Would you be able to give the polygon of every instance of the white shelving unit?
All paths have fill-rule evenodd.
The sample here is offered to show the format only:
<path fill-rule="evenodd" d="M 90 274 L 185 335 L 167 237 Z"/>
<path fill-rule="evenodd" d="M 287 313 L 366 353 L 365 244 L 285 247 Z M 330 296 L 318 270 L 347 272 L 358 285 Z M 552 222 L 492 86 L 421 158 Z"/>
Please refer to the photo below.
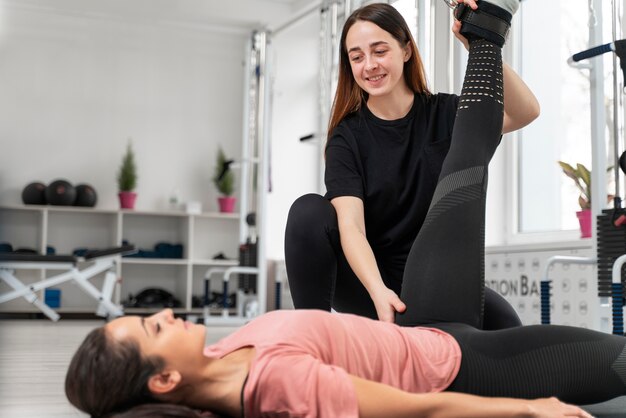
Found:
<path fill-rule="evenodd" d="M 119 246 L 126 241 L 139 249 L 152 250 L 157 243 L 183 244 L 183 259 L 149 258 L 123 258 L 118 266 L 118 275 L 121 279 L 114 296 L 114 302 L 119 303 L 127 298 L 129 294 L 136 294 L 145 288 L 158 287 L 173 293 L 183 304 L 176 312 L 200 314 L 203 309 L 192 306 L 192 296 L 203 296 L 203 275 L 209 267 L 238 265 L 240 214 L 211 213 L 191 214 L 181 211 L 143 211 L 53 206 L 16 205 L 12 206 L 0 206 L 0 242 L 10 243 L 14 249 L 29 248 L 45 255 L 47 246 L 55 247 L 56 254 L 71 254 L 76 248 L 98 249 Z M 68 283 L 59 287 L 62 291 L 61 308 L 57 309 L 60 313 L 93 313 L 95 302 L 74 285 Z M 39 312 L 36 308 L 21 298 L 0 305 L 0 312 Z M 26 283 L 38 281 L 50 275 L 46 270 L 19 271 L 19 278 Z M 127 308 L 126 313 L 149 313 L 151 309 Z M 223 253 L 228 260 L 212 260 L 218 253 Z M 97 286 L 102 286 L 102 276 L 91 281 Z M 0 281 L 0 294 L 10 289 Z"/>

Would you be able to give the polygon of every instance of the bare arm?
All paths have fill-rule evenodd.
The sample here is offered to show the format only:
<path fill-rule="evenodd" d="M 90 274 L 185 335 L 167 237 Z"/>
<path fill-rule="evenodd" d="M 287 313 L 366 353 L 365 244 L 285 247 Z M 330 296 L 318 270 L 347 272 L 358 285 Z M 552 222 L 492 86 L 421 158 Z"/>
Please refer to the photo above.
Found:
<path fill-rule="evenodd" d="M 518 417 L 541 418 L 563 418 L 567 417 L 592 418 L 589 414 L 578 407 L 562 403 L 555 398 L 531 400 L 523 400 L 508 398 L 488 398 L 451 392 L 420 394 L 408 393 L 386 385 L 351 376 L 357 398 L 360 418 L 477 418 L 514 418 Z"/>
<path fill-rule="evenodd" d="M 518 75 L 507 64 L 503 64 L 503 70 L 504 92 L 504 110 L 503 133 L 511 132 L 522 128 L 530 123 L 538 117 L 540 112 L 540 107 L 536 98 L 530 89 Z"/>
<path fill-rule="evenodd" d="M 406 308 L 395 293 L 386 287 L 383 281 L 372 249 L 366 237 L 363 202 L 360 198 L 349 196 L 343 196 L 332 199 L 331 202 L 337 213 L 341 244 L 343 251 L 350 266 L 368 292 L 376 307 L 379 319 L 388 322 L 394 322 L 394 311 L 403 312 Z"/>

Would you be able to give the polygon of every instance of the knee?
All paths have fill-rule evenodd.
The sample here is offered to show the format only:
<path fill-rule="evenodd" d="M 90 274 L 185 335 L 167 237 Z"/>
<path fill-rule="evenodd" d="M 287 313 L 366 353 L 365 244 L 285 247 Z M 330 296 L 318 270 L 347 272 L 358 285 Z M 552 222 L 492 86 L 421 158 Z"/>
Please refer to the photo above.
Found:
<path fill-rule="evenodd" d="M 333 207 L 329 201 L 320 195 L 311 193 L 302 196 L 295 200 L 289 211 L 288 218 L 288 223 L 292 223 L 294 226 L 303 227 L 313 224 L 319 226 L 320 223 L 337 216 L 336 215 Z"/>
<path fill-rule="evenodd" d="M 483 330 L 494 330 L 511 328 L 521 326 L 522 324 L 519 317 L 514 309 L 506 299 L 494 291 L 486 287 L 485 294 L 485 306 L 483 326 Z"/>
<path fill-rule="evenodd" d="M 333 207 L 327 199 L 320 195 L 311 193 L 302 196 L 295 200 L 290 209 L 288 215 L 286 229 L 287 236 L 294 234 L 299 235 L 303 233 L 308 234 L 312 231 L 317 231 L 324 230 L 326 226 L 336 224 L 336 213 Z"/>

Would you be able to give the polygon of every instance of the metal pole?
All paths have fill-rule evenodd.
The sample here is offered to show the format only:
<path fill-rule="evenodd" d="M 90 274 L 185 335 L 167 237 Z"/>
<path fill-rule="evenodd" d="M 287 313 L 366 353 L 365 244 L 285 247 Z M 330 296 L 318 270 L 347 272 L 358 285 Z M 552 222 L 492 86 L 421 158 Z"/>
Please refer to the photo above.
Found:
<path fill-rule="evenodd" d="M 614 105 L 613 113 L 614 121 L 613 143 L 614 159 L 616 162 L 619 157 L 619 143 L 622 131 L 622 117 L 623 113 L 622 102 L 622 90 L 619 84 L 619 78 L 620 68 L 618 64 L 618 58 L 616 53 L 612 54 L 613 60 L 613 83 Z M 621 38 L 621 31 L 619 27 L 619 8 L 617 0 L 612 0 L 612 38 L 614 42 Z M 616 196 L 620 195 L 620 176 L 617 164 L 614 168 L 614 176 Z M 616 198 L 615 203 L 615 207 L 621 207 L 621 203 Z"/>
<path fill-rule="evenodd" d="M 239 243 L 244 243 L 248 234 L 248 226 L 246 222 L 246 218 L 249 206 L 249 192 L 250 154 L 250 128 L 251 108 L 250 103 L 253 99 L 251 90 L 254 84 L 252 81 L 253 75 L 251 71 L 252 65 L 254 49 L 253 40 L 249 38 L 246 44 L 245 76 L 244 83 L 244 90 L 243 111 L 244 119 L 242 137 L 242 155 L 240 187 L 241 187 L 240 202 L 239 237 Z"/>
<path fill-rule="evenodd" d="M 258 78 L 257 123 L 257 149 L 258 163 L 256 196 L 257 194 L 257 213 L 256 217 L 258 234 L 260 238 L 257 242 L 257 264 L 259 271 L 257 278 L 257 294 L 259 306 L 259 313 L 266 313 L 267 286 L 266 275 L 265 243 L 267 239 L 267 232 L 265 228 L 266 220 L 265 212 L 269 181 L 268 168 L 269 146 L 269 90 L 267 50 L 267 32 L 257 32 L 257 44 L 259 53 L 258 70 Z"/>
<path fill-rule="evenodd" d="M 605 134 L 604 77 L 603 62 L 602 58 L 595 58 L 590 65 L 590 99 L 591 119 L 592 183 L 591 187 L 592 213 L 592 234 L 596 236 L 597 226 L 597 220 L 596 216 L 600 214 L 605 205 L 606 193 L 606 157 Z M 589 35 L 589 45 L 596 45 L 602 42 L 602 0 L 590 0 L 589 21 L 588 29 Z M 592 242 L 595 250 L 598 246 L 595 238 Z"/>

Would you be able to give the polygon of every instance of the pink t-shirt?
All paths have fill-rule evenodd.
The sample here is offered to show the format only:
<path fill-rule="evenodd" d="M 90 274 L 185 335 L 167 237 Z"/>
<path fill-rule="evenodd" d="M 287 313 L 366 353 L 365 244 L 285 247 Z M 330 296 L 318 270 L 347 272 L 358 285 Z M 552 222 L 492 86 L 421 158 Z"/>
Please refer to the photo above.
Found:
<path fill-rule="evenodd" d="M 222 357 L 242 347 L 251 346 L 255 348 L 255 356 L 251 364 L 243 395 L 244 417 L 312 417 L 329 418 L 358 417 L 358 406 L 353 386 L 348 374 L 383 383 L 409 392 L 420 393 L 442 391 L 450 385 L 458 373 L 461 357 L 460 349 L 453 337 L 442 331 L 430 328 L 406 328 L 349 314 L 338 314 L 315 310 L 272 311 L 255 319 L 229 336 L 205 348 L 204 354 L 209 357 Z"/>

